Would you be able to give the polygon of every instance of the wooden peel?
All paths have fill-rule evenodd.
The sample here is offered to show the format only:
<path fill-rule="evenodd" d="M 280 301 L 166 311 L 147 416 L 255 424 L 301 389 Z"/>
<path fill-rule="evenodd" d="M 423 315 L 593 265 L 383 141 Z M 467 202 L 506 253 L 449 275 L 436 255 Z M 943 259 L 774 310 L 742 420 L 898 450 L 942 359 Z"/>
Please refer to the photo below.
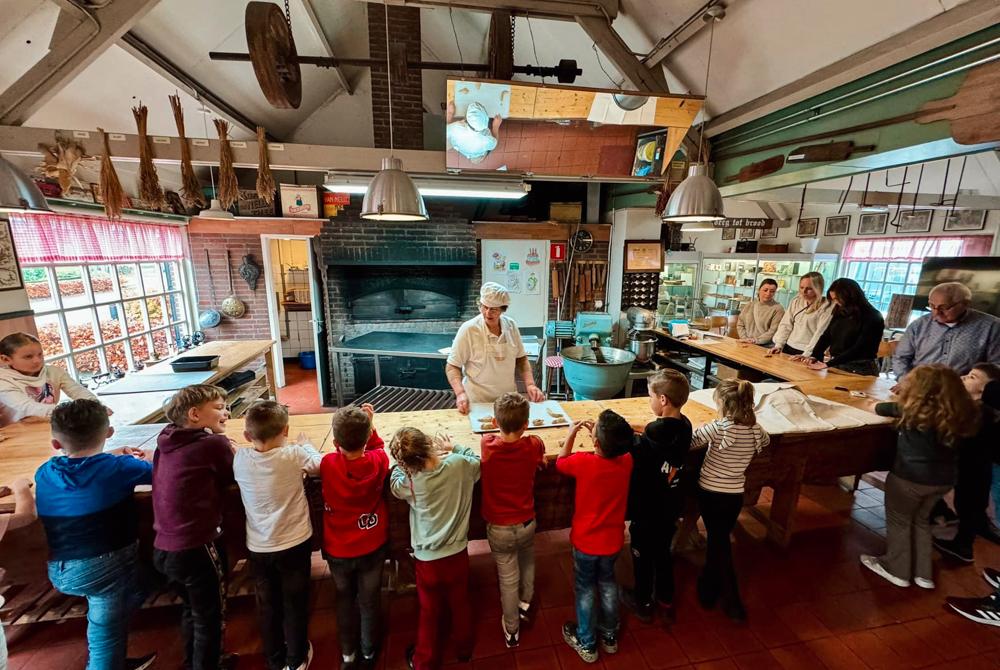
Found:
<path fill-rule="evenodd" d="M 737 175 L 730 176 L 725 180 L 729 183 L 734 181 L 745 182 L 773 173 L 779 170 L 784 166 L 785 158 L 783 155 L 777 155 L 751 164 L 742 168 Z"/>
<path fill-rule="evenodd" d="M 801 162 L 825 162 L 847 160 L 854 152 L 867 152 L 875 150 L 875 145 L 856 146 L 853 141 L 839 141 L 822 144 L 817 144 L 798 147 L 790 152 L 786 159 L 786 163 Z"/>
<path fill-rule="evenodd" d="M 1000 113 L 996 112 L 1000 104 L 1000 62 L 996 61 L 970 70 L 954 96 L 930 102 L 922 107 L 916 122 L 923 124 L 939 121 L 949 121 L 952 138 L 959 144 L 968 145 L 990 142 L 1000 140 Z"/>

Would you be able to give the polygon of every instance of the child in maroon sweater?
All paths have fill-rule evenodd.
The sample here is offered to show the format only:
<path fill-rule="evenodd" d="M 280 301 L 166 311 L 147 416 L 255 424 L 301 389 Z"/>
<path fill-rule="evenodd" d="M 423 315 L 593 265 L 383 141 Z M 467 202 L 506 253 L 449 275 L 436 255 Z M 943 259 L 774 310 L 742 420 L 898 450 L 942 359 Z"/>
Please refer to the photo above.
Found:
<path fill-rule="evenodd" d="M 154 566 L 165 575 L 183 601 L 181 631 L 185 646 L 185 667 L 195 670 L 216 670 L 222 661 L 227 574 L 228 569 L 221 527 L 225 491 L 234 484 L 232 444 L 224 434 L 229 412 L 226 406 L 226 392 L 218 386 L 193 385 L 176 392 L 164 412 L 171 423 L 158 436 L 153 468 Z"/>
<path fill-rule="evenodd" d="M 325 504 L 323 550 L 337 589 L 337 624 L 344 667 L 374 668 L 377 651 L 380 589 L 387 542 L 387 510 L 383 493 L 389 469 L 389 459 L 382 440 L 372 426 L 374 406 L 366 404 L 359 407 L 351 406 L 340 409 L 332 419 L 333 435 L 337 451 L 326 455 L 321 462 L 320 473 Z"/>
<path fill-rule="evenodd" d="M 575 422 L 556 462 L 558 472 L 576 479 L 574 510 L 570 538 L 573 549 L 576 612 L 577 620 L 566 622 L 562 629 L 564 641 L 586 662 L 593 663 L 598 659 L 598 631 L 601 649 L 607 654 L 617 653 L 618 611 L 618 586 L 615 576 L 615 563 L 624 543 L 625 520 L 633 458 L 629 452 L 634 440 L 633 430 L 625 419 L 611 410 L 605 410 L 600 414 L 596 423 L 589 421 Z M 594 452 L 573 452 L 574 441 L 581 426 L 593 432 Z"/>
<path fill-rule="evenodd" d="M 533 596 L 535 563 L 533 546 L 535 531 L 534 489 L 535 473 L 544 462 L 545 445 L 536 435 L 525 436 L 530 409 L 528 401 L 520 393 L 504 393 L 494 402 L 494 423 L 500 430 L 500 434 L 485 434 L 481 441 L 481 458 L 482 514 L 487 523 L 487 536 L 497 568 L 503 613 L 502 626 L 506 647 L 511 648 L 519 645 L 519 621 L 528 619 Z"/>

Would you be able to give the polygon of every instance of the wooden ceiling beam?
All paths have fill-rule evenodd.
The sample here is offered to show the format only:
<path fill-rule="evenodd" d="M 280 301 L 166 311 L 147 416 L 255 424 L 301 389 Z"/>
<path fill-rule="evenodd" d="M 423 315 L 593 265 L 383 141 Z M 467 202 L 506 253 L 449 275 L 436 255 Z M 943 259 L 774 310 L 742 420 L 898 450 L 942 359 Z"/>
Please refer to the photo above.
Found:
<path fill-rule="evenodd" d="M 637 59 L 630 48 L 605 18 L 577 16 L 576 21 L 604 54 L 608 57 L 625 79 L 626 83 L 634 90 L 656 93 L 670 93 L 664 74 L 660 67 L 649 68 Z"/>
<path fill-rule="evenodd" d="M 813 97 L 944 45 L 958 39 L 1000 23 L 1000 2 L 996 0 L 969 0 L 885 40 L 855 53 L 799 79 L 711 119 L 706 128 L 706 134 L 711 137 Z"/>
<path fill-rule="evenodd" d="M 319 20 L 311 0 L 300 0 L 312 29 L 316 37 L 322 45 L 325 52 L 328 57 L 333 58 L 337 57 L 332 45 L 327 37 Z M 342 88 L 347 95 L 353 95 L 354 90 L 342 67 L 334 65 L 333 70 Z"/>
<path fill-rule="evenodd" d="M 517 16 L 530 16 L 534 18 L 545 18 L 561 20 L 574 20 L 579 16 L 601 18 L 610 21 L 617 17 L 619 10 L 619 0 L 387 0 L 389 5 L 433 8 L 448 8 L 487 12 L 495 10 L 506 10 Z M 383 0 L 361 0 L 381 4 Z"/>
<path fill-rule="evenodd" d="M 0 125 L 21 125 L 113 44 L 157 4 L 159 0 L 116 0 L 100 7 L 86 8 L 64 0 L 59 2 L 61 9 L 54 37 L 47 54 L 36 63 L 20 78 L 0 94 Z"/>

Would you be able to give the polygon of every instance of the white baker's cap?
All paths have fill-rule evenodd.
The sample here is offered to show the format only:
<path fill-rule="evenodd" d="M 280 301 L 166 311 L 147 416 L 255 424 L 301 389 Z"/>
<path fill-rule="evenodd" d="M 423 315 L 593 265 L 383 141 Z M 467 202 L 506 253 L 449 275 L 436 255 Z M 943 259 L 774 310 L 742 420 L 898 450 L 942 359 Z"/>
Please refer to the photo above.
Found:
<path fill-rule="evenodd" d="M 481 304 L 489 308 L 499 308 L 510 304 L 510 296 L 506 287 L 494 282 L 487 282 L 482 285 L 480 293 L 480 300 Z"/>
<path fill-rule="evenodd" d="M 468 107 L 466 113 L 466 121 L 472 130 L 480 132 L 488 128 L 490 121 L 489 115 L 485 107 L 480 102 L 472 102 Z"/>

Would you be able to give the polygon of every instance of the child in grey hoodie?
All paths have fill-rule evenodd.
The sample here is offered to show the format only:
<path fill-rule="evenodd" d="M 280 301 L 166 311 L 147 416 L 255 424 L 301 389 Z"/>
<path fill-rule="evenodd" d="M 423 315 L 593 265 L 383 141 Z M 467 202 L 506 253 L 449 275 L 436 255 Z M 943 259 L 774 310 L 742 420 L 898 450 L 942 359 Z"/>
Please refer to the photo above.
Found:
<path fill-rule="evenodd" d="M 451 611 L 452 621 L 451 634 L 461 661 L 468 661 L 472 652 L 472 621 L 468 595 L 469 559 L 467 550 L 469 521 L 474 486 L 480 475 L 480 458 L 469 448 L 452 445 L 446 436 L 431 438 L 416 428 L 401 428 L 390 443 L 390 452 L 397 463 L 390 475 L 392 495 L 410 503 L 409 522 L 412 548 L 416 562 L 416 583 L 420 608 L 416 644 L 408 648 L 406 653 L 408 666 L 417 670 L 435 670 L 441 666 L 444 641 L 441 636 L 445 616 Z"/>

